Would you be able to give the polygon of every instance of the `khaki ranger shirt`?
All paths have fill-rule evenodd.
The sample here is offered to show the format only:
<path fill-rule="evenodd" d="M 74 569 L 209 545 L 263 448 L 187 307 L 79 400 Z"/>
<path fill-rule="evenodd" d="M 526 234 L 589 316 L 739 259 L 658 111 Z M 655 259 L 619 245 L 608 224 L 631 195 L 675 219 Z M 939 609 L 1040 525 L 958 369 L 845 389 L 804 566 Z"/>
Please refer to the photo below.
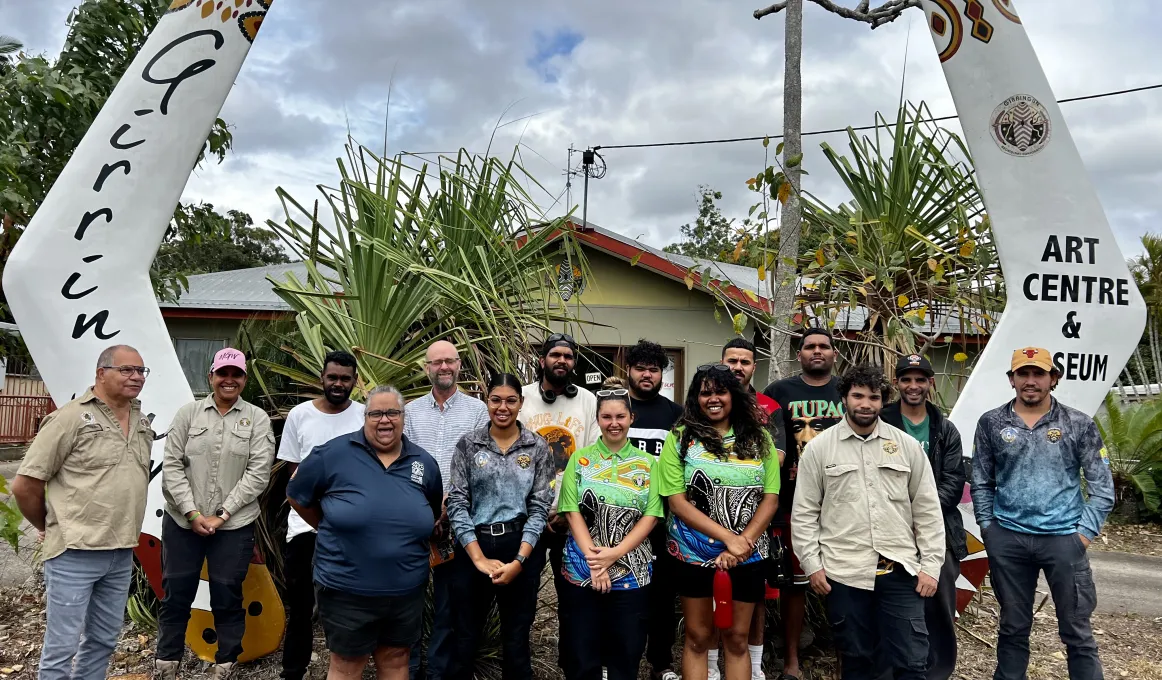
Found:
<path fill-rule="evenodd" d="M 79 398 L 69 402 L 46 418 L 16 473 L 46 482 L 46 531 L 42 549 L 45 560 L 58 556 L 67 549 L 86 550 L 137 548 L 145 512 L 150 474 L 150 453 L 155 436 L 147 419 L 142 416 L 140 401 L 132 399 L 129 420 L 129 435 L 125 435 L 114 413 L 90 388 Z"/>
<path fill-rule="evenodd" d="M 219 413 L 212 394 L 205 398 L 182 406 L 175 415 L 168 433 L 163 462 L 163 493 L 167 503 L 167 512 L 180 527 L 189 528 L 185 515 L 194 510 L 213 518 L 219 508 L 224 508 L 231 516 L 220 529 L 227 530 L 243 527 L 253 522 L 260 512 L 258 498 L 267 486 L 275 451 L 274 438 L 269 417 L 263 410 L 239 398 L 225 416 Z"/>
<path fill-rule="evenodd" d="M 804 573 L 810 575 L 824 568 L 828 578 L 851 587 L 873 591 L 879 556 L 892 560 L 915 576 L 919 571 L 938 579 L 945 554 L 944 524 L 931 466 L 920 444 L 913 437 L 881 420 L 866 440 L 855 434 L 846 418 L 809 441 L 801 456 L 791 517 L 792 545 Z"/>

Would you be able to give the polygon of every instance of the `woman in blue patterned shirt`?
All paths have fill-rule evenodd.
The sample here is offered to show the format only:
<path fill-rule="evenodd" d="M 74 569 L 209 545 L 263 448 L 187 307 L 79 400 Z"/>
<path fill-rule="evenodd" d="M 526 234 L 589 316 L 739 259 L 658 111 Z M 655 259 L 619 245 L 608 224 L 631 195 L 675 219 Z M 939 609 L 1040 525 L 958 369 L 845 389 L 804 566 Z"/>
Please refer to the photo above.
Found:
<path fill-rule="evenodd" d="M 457 444 L 451 463 L 451 482 L 447 503 L 448 518 L 457 542 L 454 561 L 456 571 L 453 584 L 455 653 L 450 662 L 448 678 L 470 680 L 474 675 L 478 642 L 494 601 L 500 612 L 503 678 L 515 680 L 532 680 L 530 633 L 536 609 L 537 592 L 543 560 L 533 550 L 545 526 L 553 494 L 550 484 L 555 478 L 555 464 L 546 440 L 521 425 L 517 417 L 523 401 L 520 379 L 508 373 L 495 375 L 488 384 L 486 401 L 490 425 L 464 435 Z"/>
<path fill-rule="evenodd" d="M 652 550 L 647 536 L 663 513 L 661 500 L 650 476 L 656 459 L 628 443 L 628 433 L 633 420 L 628 391 L 622 381 L 611 377 L 597 393 L 597 422 L 602 434 L 596 443 L 572 453 L 563 475 L 559 509 L 567 518 L 571 532 L 565 544 L 562 573 L 567 582 L 560 593 L 559 614 L 561 640 L 574 649 L 572 668 L 564 668 L 566 680 L 599 680 L 605 666 L 608 680 L 635 680 L 646 641 L 649 583 L 652 570 Z M 609 636 L 607 626 L 616 621 L 617 633 Z"/>

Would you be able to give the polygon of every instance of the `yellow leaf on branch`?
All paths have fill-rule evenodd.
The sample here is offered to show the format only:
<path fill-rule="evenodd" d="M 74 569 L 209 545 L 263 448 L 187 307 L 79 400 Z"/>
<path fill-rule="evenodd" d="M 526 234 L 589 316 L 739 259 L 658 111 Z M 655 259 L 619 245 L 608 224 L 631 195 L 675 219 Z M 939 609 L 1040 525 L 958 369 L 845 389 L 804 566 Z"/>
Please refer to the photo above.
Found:
<path fill-rule="evenodd" d="M 968 358 L 967 354 L 963 352 L 958 352 L 953 355 L 953 360 L 959 363 L 964 363 Z"/>
<path fill-rule="evenodd" d="M 909 298 L 905 295 L 900 294 L 897 298 L 897 304 L 899 308 L 903 308 L 907 306 L 910 302 Z"/>

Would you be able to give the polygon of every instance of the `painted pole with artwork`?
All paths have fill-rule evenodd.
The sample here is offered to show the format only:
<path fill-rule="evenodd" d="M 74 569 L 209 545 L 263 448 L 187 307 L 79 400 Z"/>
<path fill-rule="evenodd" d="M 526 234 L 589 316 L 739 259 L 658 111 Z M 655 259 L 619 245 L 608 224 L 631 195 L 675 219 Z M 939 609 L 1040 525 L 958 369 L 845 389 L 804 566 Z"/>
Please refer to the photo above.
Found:
<path fill-rule="evenodd" d="M 953 97 L 965 139 L 972 155 L 1007 289 L 1007 302 L 1003 313 L 950 415 L 969 450 L 980 414 L 1011 400 L 1013 393 L 1006 376 L 1013 350 L 1036 345 L 1049 349 L 1062 378 L 1054 396 L 1062 402 L 1093 416 L 1137 346 L 1145 325 L 1146 310 L 1045 75 L 1012 0 L 922 0 L 922 7 Z M 960 602 L 961 608 L 983 580 L 988 564 L 967 494 L 961 508 L 969 533 L 970 555 L 962 564 Z"/>
<path fill-rule="evenodd" d="M 6 264 L 3 285 L 15 319 L 56 404 L 63 404 L 90 387 L 98 354 L 112 344 L 126 343 L 137 348 L 151 371 L 140 398 L 156 432 L 164 433 L 177 409 L 194 398 L 173 347 L 150 282 L 149 269 L 203 145 L 273 0 L 175 0 L 124 74 L 25 231 Z M 252 563 L 243 588 L 248 614 L 242 662 L 276 650 L 284 628 L 284 611 L 265 564 Z M 154 589 L 161 594 L 161 519 L 164 514 L 160 472 L 165 440 L 162 436 L 153 447 L 147 510 L 137 554 Z M 200 584 L 186 640 L 200 658 L 212 661 L 216 646 L 206 581 Z"/>

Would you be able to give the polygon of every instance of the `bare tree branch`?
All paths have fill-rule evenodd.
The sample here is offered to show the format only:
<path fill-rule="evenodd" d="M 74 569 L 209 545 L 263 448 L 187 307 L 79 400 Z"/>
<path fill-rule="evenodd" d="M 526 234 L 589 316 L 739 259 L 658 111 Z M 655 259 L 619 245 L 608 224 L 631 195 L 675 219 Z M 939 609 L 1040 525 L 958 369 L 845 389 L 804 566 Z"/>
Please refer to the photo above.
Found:
<path fill-rule="evenodd" d="M 787 3 L 785 1 L 781 2 L 777 2 L 770 6 L 762 9 L 755 10 L 753 14 L 755 19 L 761 19 L 766 16 L 777 13 L 785 9 Z"/>
<path fill-rule="evenodd" d="M 869 9 L 871 0 L 861 0 L 854 10 L 837 4 L 831 0 L 809 0 L 822 8 L 841 17 L 863 22 L 870 24 L 873 29 L 881 25 L 894 21 L 908 8 L 920 6 L 920 0 L 888 0 L 874 9 Z M 777 13 L 786 8 L 786 2 L 784 1 L 754 11 L 754 18 L 760 19 L 766 16 Z"/>

